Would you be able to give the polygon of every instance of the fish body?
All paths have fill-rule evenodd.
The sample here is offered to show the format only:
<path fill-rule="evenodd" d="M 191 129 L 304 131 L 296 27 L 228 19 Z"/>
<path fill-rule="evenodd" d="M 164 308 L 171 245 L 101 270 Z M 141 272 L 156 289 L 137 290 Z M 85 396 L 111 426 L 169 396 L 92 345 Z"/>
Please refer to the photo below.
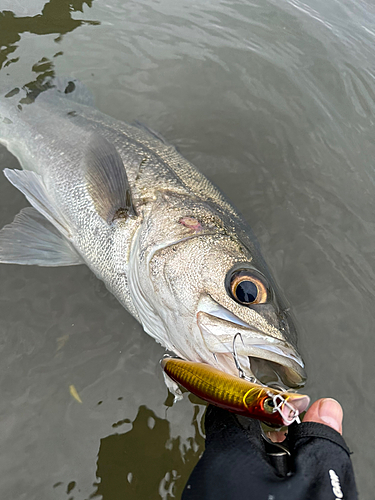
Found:
<path fill-rule="evenodd" d="M 310 401 L 310 397 L 294 393 L 287 393 L 247 381 L 241 378 L 232 376 L 206 364 L 198 363 L 168 357 L 163 359 L 161 363 L 164 371 L 176 382 L 194 394 L 210 403 L 240 415 L 259 419 L 269 424 L 278 426 L 289 425 L 295 421 L 299 414 L 306 410 Z"/>
<path fill-rule="evenodd" d="M 0 233 L 0 262 L 52 266 L 86 264 L 154 339 L 181 358 L 209 364 L 234 375 L 238 372 L 232 354 L 233 337 L 240 332 L 242 341 L 237 343 L 237 354 L 247 375 L 253 375 L 254 367 L 263 362 L 283 385 L 296 387 L 304 384 L 305 374 L 302 360 L 296 349 L 296 337 L 294 327 L 251 231 L 233 206 L 211 182 L 156 133 L 140 125 L 130 125 L 105 115 L 95 108 L 89 93 L 79 82 L 60 83 L 42 92 L 29 105 L 14 92 L 0 99 L 0 142 L 18 158 L 23 170 L 4 170 L 5 175 L 26 197 L 32 206 L 21 211 L 11 225 L 5 226 Z"/>

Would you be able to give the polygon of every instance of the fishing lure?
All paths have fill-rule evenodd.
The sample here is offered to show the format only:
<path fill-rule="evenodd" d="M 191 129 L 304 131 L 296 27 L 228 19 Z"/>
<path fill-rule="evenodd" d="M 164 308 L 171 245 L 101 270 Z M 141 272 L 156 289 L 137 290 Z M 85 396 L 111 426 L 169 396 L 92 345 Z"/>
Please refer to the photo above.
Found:
<path fill-rule="evenodd" d="M 287 426 L 295 421 L 300 422 L 299 414 L 307 409 L 310 401 L 309 396 L 285 392 L 251 382 L 242 378 L 236 377 L 221 371 L 207 364 L 187 361 L 181 359 L 166 357 L 161 362 L 162 368 L 169 377 L 177 383 L 205 401 L 238 414 L 258 419 L 273 426 Z"/>

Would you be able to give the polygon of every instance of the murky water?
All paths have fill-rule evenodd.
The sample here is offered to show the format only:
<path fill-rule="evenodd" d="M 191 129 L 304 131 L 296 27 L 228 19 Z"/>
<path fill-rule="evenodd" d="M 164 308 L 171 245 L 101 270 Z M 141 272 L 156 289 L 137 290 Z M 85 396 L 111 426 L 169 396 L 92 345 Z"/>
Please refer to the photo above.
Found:
<path fill-rule="evenodd" d="M 375 95 L 375 7 L 368 1 L 331 0 L 283 1 L 278 0 L 177 2 L 169 0 L 128 1 L 34 0 L 0 0 L 0 88 L 9 82 L 12 89 L 51 74 L 77 77 L 93 90 L 99 110 L 126 121 L 139 120 L 161 133 L 225 192 L 251 224 L 262 245 L 264 255 L 289 300 L 299 327 L 300 348 L 306 361 L 309 378 L 306 390 L 312 398 L 336 396 L 345 409 L 344 435 L 352 451 L 361 499 L 372 499 L 375 486 L 373 445 L 374 381 L 375 158 L 374 127 Z M 0 265 L 0 495 L 2 499 L 85 499 L 102 496 L 103 500 L 177 498 L 203 447 L 200 423 L 204 408 L 187 399 L 170 409 L 158 362 L 163 352 L 84 266 L 55 269 Z M 0 179 L 0 225 L 10 222 L 27 201 L 5 179 Z M 17 168 L 17 161 L 1 146 L 0 167 Z M 72 396 L 70 386 L 77 390 L 81 403 Z"/>

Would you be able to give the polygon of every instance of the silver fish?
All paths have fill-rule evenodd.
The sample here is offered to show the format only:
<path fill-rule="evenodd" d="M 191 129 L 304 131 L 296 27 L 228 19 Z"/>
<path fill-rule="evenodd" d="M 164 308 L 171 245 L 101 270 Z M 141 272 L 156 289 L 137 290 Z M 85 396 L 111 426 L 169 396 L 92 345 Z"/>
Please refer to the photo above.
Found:
<path fill-rule="evenodd" d="M 85 263 L 127 309 L 142 325 L 145 331 L 168 350 L 187 360 L 207 363 L 236 376 L 239 362 L 245 375 L 267 382 L 278 382 L 287 387 L 300 387 L 306 379 L 304 364 L 297 350 L 295 329 L 251 231 L 234 208 L 214 185 L 162 138 L 142 125 L 129 125 L 103 114 L 94 107 L 92 96 L 80 82 L 58 82 L 38 94 L 33 103 L 24 104 L 16 90 L 0 98 L 0 141 L 20 162 L 22 170 L 3 170 L 7 179 L 23 193 L 32 206 L 22 210 L 12 223 L 0 230 L 0 262 L 49 266 L 65 266 Z M 233 340 L 238 333 L 235 349 L 233 356 Z"/>

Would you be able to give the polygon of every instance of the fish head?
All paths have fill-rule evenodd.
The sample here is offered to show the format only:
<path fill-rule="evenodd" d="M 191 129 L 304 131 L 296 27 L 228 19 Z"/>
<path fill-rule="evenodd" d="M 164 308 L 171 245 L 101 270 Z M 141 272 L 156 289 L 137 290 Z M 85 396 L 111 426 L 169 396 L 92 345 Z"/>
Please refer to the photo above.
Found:
<path fill-rule="evenodd" d="M 290 314 L 283 305 L 279 292 L 256 246 L 240 237 L 223 225 L 215 224 L 205 221 L 204 216 L 185 217 L 182 224 L 180 214 L 169 221 L 169 232 L 161 236 L 147 259 L 147 274 L 153 287 L 143 293 L 155 312 L 154 321 L 150 320 L 150 309 L 143 323 L 145 330 L 162 344 L 182 358 L 192 361 L 208 363 L 233 375 L 239 375 L 238 363 L 245 375 L 265 384 L 283 388 L 297 388 L 303 386 L 306 379 L 304 364 L 296 348 L 296 333 Z M 174 220 L 180 224 L 179 232 L 172 231 Z"/>
<path fill-rule="evenodd" d="M 304 364 L 296 348 L 296 330 L 289 311 L 283 305 L 282 298 L 268 270 L 261 260 L 252 255 L 236 240 L 229 241 L 224 238 L 221 245 L 215 245 L 202 272 L 204 279 L 204 290 L 199 299 L 196 312 L 197 324 L 206 345 L 210 352 L 214 353 L 218 363 L 223 369 L 228 365 L 233 368 L 233 360 L 237 374 L 242 370 L 243 374 L 265 384 L 289 388 L 297 388 L 303 386 L 306 379 Z"/>

